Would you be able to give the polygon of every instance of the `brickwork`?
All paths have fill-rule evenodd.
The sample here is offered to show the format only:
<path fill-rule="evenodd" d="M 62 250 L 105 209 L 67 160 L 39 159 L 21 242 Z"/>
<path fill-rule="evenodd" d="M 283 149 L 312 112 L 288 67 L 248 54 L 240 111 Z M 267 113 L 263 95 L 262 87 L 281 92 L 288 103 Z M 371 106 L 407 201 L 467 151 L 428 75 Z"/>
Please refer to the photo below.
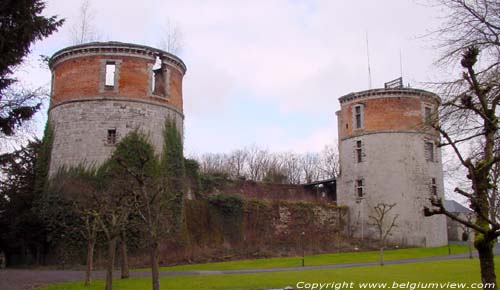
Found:
<path fill-rule="evenodd" d="M 51 176 L 62 166 L 91 165 L 98 165 L 110 156 L 115 146 L 109 143 L 109 131 L 113 130 L 117 141 L 133 130 L 139 130 L 149 136 L 158 154 L 163 146 L 163 127 L 167 118 L 174 119 L 180 132 L 183 133 L 182 79 L 187 67 L 175 56 L 163 51 L 149 47 L 132 44 L 113 42 L 104 43 L 92 43 L 66 48 L 54 54 L 49 62 L 53 77 L 49 120 L 54 128 L 54 141 L 50 167 Z M 165 82 L 167 90 L 164 95 L 151 94 L 152 88 L 153 66 L 157 60 L 161 60 L 162 67 L 166 74 Z M 109 63 L 115 68 L 112 79 L 113 85 L 106 85 L 106 67 Z"/>
<path fill-rule="evenodd" d="M 373 90 L 378 94 L 372 93 L 369 91 L 347 95 L 341 98 L 341 109 L 339 119 L 339 139 L 345 139 L 362 134 L 371 133 L 393 131 L 406 131 L 421 132 L 423 128 L 423 109 L 426 105 L 434 110 L 439 104 L 439 99 L 434 95 L 425 91 L 409 89 L 407 90 L 397 89 L 399 90 L 383 90 L 385 91 Z M 356 129 L 353 123 L 354 107 L 358 105 L 362 105 L 364 112 L 364 125 L 361 129 Z"/>
<path fill-rule="evenodd" d="M 104 51 L 101 53 L 90 53 L 88 49 L 66 56 L 63 52 L 67 50 L 71 51 L 71 47 L 56 53 L 52 58 L 51 67 L 53 74 L 53 86 L 51 100 L 51 107 L 63 101 L 78 99 L 82 97 L 100 96 L 138 99 L 157 103 L 167 104 L 182 112 L 183 108 L 182 93 L 182 80 L 185 70 L 174 65 L 164 60 L 169 71 L 169 93 L 167 97 L 156 97 L 149 94 L 151 84 L 150 77 L 150 71 L 159 55 L 165 58 L 171 54 L 147 47 L 143 48 L 150 50 L 148 55 L 129 53 L 116 53 Z M 121 65 L 117 66 L 118 81 L 114 90 L 102 90 L 102 84 L 104 80 L 104 65 L 105 61 L 116 61 Z M 97 43 L 86 45 L 92 47 L 107 47 L 108 43 L 102 44 Z M 120 43 L 113 43 L 115 48 Z M 122 44 L 124 48 L 130 44 Z"/>

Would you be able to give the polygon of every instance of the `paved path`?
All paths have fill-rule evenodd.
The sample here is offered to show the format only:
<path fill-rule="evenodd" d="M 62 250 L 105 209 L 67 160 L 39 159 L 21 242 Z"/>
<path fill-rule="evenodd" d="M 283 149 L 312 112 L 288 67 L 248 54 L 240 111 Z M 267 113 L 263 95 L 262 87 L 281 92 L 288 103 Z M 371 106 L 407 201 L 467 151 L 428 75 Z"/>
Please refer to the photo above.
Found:
<path fill-rule="evenodd" d="M 5 269 L 0 271 L 0 290 L 27 290 L 36 289 L 37 286 L 60 282 L 76 281 L 83 280 L 84 276 L 84 271 L 54 270 L 41 270 L 19 269 Z M 358 263 L 336 264 L 315 266 L 295 267 L 281 268 L 259 269 L 231 270 L 210 271 L 206 270 L 176 271 L 167 271 L 161 272 L 161 276 L 179 276 L 202 275 L 238 274 L 255 273 L 263 273 L 310 270 L 325 269 L 348 268 L 379 265 L 379 262 L 364 262 Z M 386 265 L 414 263 L 469 258 L 469 253 L 464 254 L 459 254 L 444 256 L 399 260 L 385 261 Z M 149 277 L 151 272 L 131 272 L 131 277 Z M 102 271 L 94 271 L 92 275 L 94 279 L 104 278 L 106 272 Z M 495 252 L 496 255 L 500 254 L 500 248 L 496 247 Z M 116 271 L 115 276 L 119 277 L 119 273 Z M 477 251 L 473 254 L 477 258 Z"/>

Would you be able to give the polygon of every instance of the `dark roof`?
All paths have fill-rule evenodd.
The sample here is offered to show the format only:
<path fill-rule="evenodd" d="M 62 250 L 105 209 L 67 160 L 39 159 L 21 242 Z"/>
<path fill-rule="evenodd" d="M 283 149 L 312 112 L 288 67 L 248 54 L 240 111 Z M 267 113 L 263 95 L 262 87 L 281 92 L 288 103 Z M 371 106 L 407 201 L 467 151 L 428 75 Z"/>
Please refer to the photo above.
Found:
<path fill-rule="evenodd" d="M 457 213 L 467 213 L 465 214 L 473 213 L 471 212 L 473 211 L 454 200 L 445 200 L 444 202 L 444 206 L 447 211 Z"/>
<path fill-rule="evenodd" d="M 316 181 L 308 183 L 302 184 L 304 186 L 309 186 L 323 184 L 332 182 L 336 182 L 336 178 L 334 177 L 335 178 L 331 178 L 323 180 Z"/>

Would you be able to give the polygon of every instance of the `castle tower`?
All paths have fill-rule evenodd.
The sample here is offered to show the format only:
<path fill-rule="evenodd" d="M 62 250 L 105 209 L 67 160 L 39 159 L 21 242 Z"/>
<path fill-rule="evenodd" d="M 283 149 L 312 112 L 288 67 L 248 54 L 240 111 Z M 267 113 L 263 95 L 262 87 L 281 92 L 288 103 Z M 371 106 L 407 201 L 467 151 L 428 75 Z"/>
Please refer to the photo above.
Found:
<path fill-rule="evenodd" d="M 162 50 L 140 45 L 116 42 L 95 42 L 65 48 L 55 53 L 49 61 L 52 77 L 51 101 L 49 111 L 49 121 L 54 130 L 54 137 L 49 174 L 53 175 L 61 166 L 97 165 L 109 158 L 117 142 L 129 132 L 138 129 L 149 137 L 157 152 L 160 153 L 163 143 L 163 128 L 167 118 L 173 119 L 182 135 L 183 119 L 182 79 L 186 71 L 186 65 L 177 57 Z"/>
<path fill-rule="evenodd" d="M 424 217 L 424 206 L 430 204 L 429 198 L 436 196 L 444 199 L 443 177 L 441 155 L 438 146 L 440 134 L 424 123 L 433 121 L 436 110 L 440 103 L 440 97 L 427 91 L 407 88 L 390 88 L 369 90 L 346 95 L 340 98 L 341 110 L 336 113 L 338 118 L 339 148 L 341 173 L 338 179 L 338 204 L 349 207 L 350 228 L 355 237 L 378 238 L 377 230 L 369 216 L 376 216 L 374 208 L 379 203 L 396 204 L 384 221 L 388 227 L 397 214 L 396 225 L 387 241 L 394 244 L 406 246 L 420 246 L 427 247 L 447 244 L 445 216 Z"/>

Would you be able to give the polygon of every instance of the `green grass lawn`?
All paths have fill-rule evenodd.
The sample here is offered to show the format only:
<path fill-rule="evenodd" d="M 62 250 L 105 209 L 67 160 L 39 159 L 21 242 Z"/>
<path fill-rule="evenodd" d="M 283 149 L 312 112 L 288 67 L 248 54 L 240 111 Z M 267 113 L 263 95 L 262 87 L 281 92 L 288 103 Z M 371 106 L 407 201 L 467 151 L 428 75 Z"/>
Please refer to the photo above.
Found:
<path fill-rule="evenodd" d="M 208 270 L 225 270 L 248 269 L 280 268 L 302 266 L 302 257 L 287 257 L 285 258 L 276 258 L 223 262 L 200 264 L 184 265 L 169 267 L 162 267 L 160 271 Z M 379 251 L 373 251 L 371 252 L 355 252 L 314 255 L 305 257 L 305 264 L 311 266 L 316 265 L 341 264 L 363 262 L 372 262 L 379 261 Z M 395 260 L 436 256 L 441 256 L 448 255 L 448 246 L 427 248 L 416 248 L 392 250 L 387 250 L 384 254 L 385 260 Z M 464 253 L 468 251 L 468 247 L 465 246 L 452 244 L 451 249 L 452 254 Z M 149 269 L 138 269 L 135 271 L 149 271 Z"/>
<path fill-rule="evenodd" d="M 301 281 L 305 282 L 322 283 L 341 282 L 352 283 L 354 289 L 360 289 L 360 283 L 369 282 L 388 283 L 391 287 L 393 283 L 424 282 L 443 283 L 450 282 L 455 283 L 480 283 L 478 259 L 454 260 L 397 265 L 375 266 L 353 268 L 318 270 L 297 271 L 270 273 L 221 275 L 161 277 L 161 289 L 167 290 L 241 290 L 275 288 L 287 286 L 296 287 L 297 283 Z M 116 279 L 114 283 L 114 290 L 143 290 L 151 289 L 151 280 L 147 278 L 134 278 L 125 280 Z M 99 290 L 104 289 L 104 281 L 100 280 L 94 282 L 92 286 L 88 287 L 83 286 L 83 282 L 55 284 L 41 289 L 43 290 Z M 496 263 L 500 263 L 500 258 L 496 258 Z M 500 271 L 496 271 L 499 276 Z M 472 286 L 468 284 L 466 288 Z"/>

